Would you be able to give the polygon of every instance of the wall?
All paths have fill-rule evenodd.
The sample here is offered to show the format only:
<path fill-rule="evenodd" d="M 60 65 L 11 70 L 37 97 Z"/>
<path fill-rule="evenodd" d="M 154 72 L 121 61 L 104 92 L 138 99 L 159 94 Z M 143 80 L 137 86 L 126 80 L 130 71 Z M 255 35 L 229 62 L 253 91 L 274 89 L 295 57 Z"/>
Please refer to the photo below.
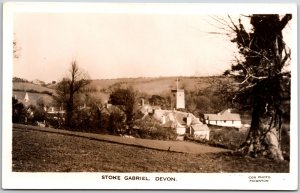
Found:
<path fill-rule="evenodd" d="M 185 106 L 185 100 L 184 91 L 177 91 L 176 94 L 176 109 L 183 108 L 184 110 Z"/>
<path fill-rule="evenodd" d="M 177 127 L 176 129 L 176 133 L 179 135 L 184 135 L 186 132 L 186 128 L 184 127 Z"/>
<path fill-rule="evenodd" d="M 241 121 L 217 121 L 205 120 L 206 124 L 215 125 L 221 126 L 230 127 L 240 128 L 242 126 Z"/>
<path fill-rule="evenodd" d="M 209 140 L 209 135 L 210 131 L 209 130 L 207 131 L 195 131 L 194 134 L 193 133 L 195 139 L 204 139 Z"/>

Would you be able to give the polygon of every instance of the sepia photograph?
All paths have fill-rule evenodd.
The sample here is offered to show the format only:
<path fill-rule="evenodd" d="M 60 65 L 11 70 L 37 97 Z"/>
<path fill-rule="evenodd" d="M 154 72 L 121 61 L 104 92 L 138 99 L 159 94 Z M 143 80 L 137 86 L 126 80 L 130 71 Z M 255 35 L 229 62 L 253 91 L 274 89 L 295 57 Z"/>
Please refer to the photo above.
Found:
<path fill-rule="evenodd" d="M 259 4 L 143 3 L 19 3 L 4 3 L 3 38 L 4 43 L 3 54 L 3 140 L 3 188 L 8 189 L 180 189 L 293 190 L 298 188 L 297 61 L 297 6 L 292 4 Z"/>

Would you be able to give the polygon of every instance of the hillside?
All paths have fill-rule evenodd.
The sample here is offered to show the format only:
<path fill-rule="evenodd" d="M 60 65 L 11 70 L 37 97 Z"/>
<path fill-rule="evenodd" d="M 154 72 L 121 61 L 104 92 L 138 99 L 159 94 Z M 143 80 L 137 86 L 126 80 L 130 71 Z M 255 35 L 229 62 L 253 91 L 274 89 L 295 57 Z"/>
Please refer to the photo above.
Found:
<path fill-rule="evenodd" d="M 111 88 L 118 85 L 126 85 L 131 86 L 135 89 L 141 92 L 149 94 L 149 95 L 154 94 L 158 94 L 168 92 L 172 89 L 176 89 L 176 83 L 177 77 L 158 77 L 154 78 L 129 78 L 107 79 L 100 79 L 92 80 L 89 87 L 94 89 L 96 91 L 100 91 L 102 92 L 107 91 Z M 179 77 L 179 88 L 183 88 L 186 90 L 204 89 L 210 86 L 216 79 L 221 80 L 225 78 L 221 77 Z M 35 84 L 28 82 L 13 82 L 13 91 L 25 91 L 29 92 L 33 91 L 40 92 L 45 92 L 54 93 L 54 85 L 47 86 L 43 86 Z"/>
<path fill-rule="evenodd" d="M 16 91 L 23 91 L 32 92 L 32 91 L 37 93 L 48 92 L 53 94 L 54 92 L 54 90 L 50 88 L 36 84 L 31 83 L 27 82 L 13 82 L 13 90 Z"/>
<path fill-rule="evenodd" d="M 33 105 L 37 105 L 37 101 L 40 100 L 44 101 L 46 105 L 51 105 L 52 101 L 52 96 L 48 95 L 49 94 L 37 93 L 32 93 L 28 92 L 29 100 L 30 98 L 29 104 Z M 13 96 L 17 98 L 19 101 L 23 100 L 25 96 L 25 92 L 23 91 L 13 91 Z"/>
<path fill-rule="evenodd" d="M 211 90 L 215 90 L 219 83 L 227 78 L 222 77 L 159 77 L 145 78 L 139 77 L 141 78 L 130 78 L 108 79 L 102 79 L 92 80 L 87 90 L 89 94 L 94 100 L 98 100 L 103 102 L 109 100 L 109 95 L 112 89 L 119 86 L 130 86 L 141 93 L 149 96 L 153 95 L 170 96 L 171 90 L 176 88 L 177 78 L 179 79 L 179 88 L 183 88 L 187 91 L 203 91 L 208 88 Z M 38 84 L 34 84 L 29 82 L 23 82 L 13 81 L 13 87 L 14 95 L 16 95 L 18 99 L 23 99 L 25 95 L 25 92 L 28 92 L 32 101 L 32 104 L 36 104 L 36 100 L 42 98 L 49 104 L 52 98 L 51 95 L 55 94 L 54 85 L 42 86 Z M 204 95 L 208 94 L 210 93 L 206 93 Z"/>
<path fill-rule="evenodd" d="M 155 78 L 133 78 L 111 79 L 101 79 L 93 80 L 90 85 L 95 88 L 99 91 L 107 91 L 111 88 L 118 85 L 127 85 L 132 87 L 140 92 L 145 93 L 151 95 L 156 94 L 169 93 L 171 90 L 176 88 L 176 83 L 177 77 L 159 77 Z M 221 81 L 224 77 L 179 77 L 179 88 L 183 88 L 186 90 L 194 90 L 196 89 L 201 90 L 206 88 L 210 86 L 217 79 Z"/>

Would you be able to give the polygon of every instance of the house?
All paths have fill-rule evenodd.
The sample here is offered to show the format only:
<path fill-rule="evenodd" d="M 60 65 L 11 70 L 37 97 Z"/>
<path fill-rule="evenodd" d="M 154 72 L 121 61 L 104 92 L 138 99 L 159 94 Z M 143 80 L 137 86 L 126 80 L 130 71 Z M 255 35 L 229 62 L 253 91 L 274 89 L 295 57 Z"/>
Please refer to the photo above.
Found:
<path fill-rule="evenodd" d="M 36 79 L 32 81 L 33 84 L 42 85 L 46 84 L 45 83 L 45 82 L 38 79 Z"/>
<path fill-rule="evenodd" d="M 120 108 L 116 106 L 111 104 L 111 103 L 106 102 L 103 107 L 103 108 L 100 109 L 101 114 L 104 115 L 110 116 L 113 113 L 117 113 L 123 115 L 121 116 L 125 116 L 123 111 Z"/>
<path fill-rule="evenodd" d="M 204 114 L 204 119 L 206 124 L 213 125 L 228 127 L 230 127 L 241 128 L 242 124 L 241 121 L 240 114 L 235 113 L 231 113 L 231 109 L 227 109 L 215 114 Z"/>
<path fill-rule="evenodd" d="M 50 107 L 47 109 L 48 108 L 44 108 L 44 110 L 46 109 L 48 114 L 53 116 L 54 118 L 63 117 L 66 112 L 65 109 L 64 111 L 62 107 L 57 108 L 52 106 Z"/>
<path fill-rule="evenodd" d="M 209 140 L 209 128 L 198 120 L 200 119 L 196 117 L 191 113 L 184 112 L 173 110 L 155 110 L 154 114 L 152 115 L 156 120 L 160 121 L 162 126 L 171 128 L 176 129 L 176 132 L 178 136 L 178 139 L 183 139 L 183 137 L 187 134 L 189 134 L 200 139 L 205 139 Z"/>
<path fill-rule="evenodd" d="M 185 112 L 174 110 L 179 108 L 183 109 L 185 108 L 184 89 L 179 89 L 178 84 L 178 78 L 177 80 L 177 88 L 172 91 L 172 95 L 171 99 L 173 107 L 177 107 L 172 110 L 164 110 L 157 106 L 152 106 L 149 104 L 145 104 L 144 98 L 141 98 L 141 103 L 140 112 L 144 115 L 142 119 L 148 116 L 150 116 L 156 120 L 159 121 L 162 127 L 175 129 L 178 136 L 176 140 L 183 140 L 186 134 L 191 135 L 199 139 L 205 139 L 209 140 L 209 129 L 207 126 L 200 122 L 199 118 L 195 117 L 192 113 Z"/>

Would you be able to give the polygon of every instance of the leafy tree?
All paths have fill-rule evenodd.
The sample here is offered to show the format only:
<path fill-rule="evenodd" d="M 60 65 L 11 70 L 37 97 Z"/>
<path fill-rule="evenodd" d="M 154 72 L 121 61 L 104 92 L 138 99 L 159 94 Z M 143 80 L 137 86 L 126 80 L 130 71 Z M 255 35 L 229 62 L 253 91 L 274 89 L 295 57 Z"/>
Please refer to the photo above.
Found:
<path fill-rule="evenodd" d="M 171 105 L 170 102 L 171 101 L 166 98 L 162 96 L 158 95 L 152 95 L 149 99 L 149 103 L 152 105 L 156 106 L 160 106 L 163 109 L 169 109 Z"/>
<path fill-rule="evenodd" d="M 198 116 L 198 115 L 206 113 L 217 113 L 231 106 L 228 103 L 229 94 L 225 94 L 225 92 L 227 87 L 229 87 L 227 79 L 220 77 L 210 77 L 207 86 L 203 87 L 200 82 L 198 86 L 193 90 L 188 90 L 186 91 L 186 95 L 185 97 L 187 110 Z"/>
<path fill-rule="evenodd" d="M 13 82 L 30 82 L 28 80 L 21 78 L 17 77 L 13 77 Z"/>
<path fill-rule="evenodd" d="M 45 110 L 44 111 L 44 106 L 36 105 L 38 106 L 30 105 L 27 109 L 27 114 L 28 120 L 31 124 L 35 124 L 38 120 L 38 122 L 42 122 L 46 121 L 47 117 L 47 114 Z M 32 112 L 32 114 L 30 117 L 30 113 Z"/>
<path fill-rule="evenodd" d="M 113 91 L 110 96 L 110 100 L 111 104 L 118 106 L 125 114 L 126 116 L 126 124 L 128 127 L 130 132 L 132 128 L 135 110 L 136 110 L 137 103 L 136 99 L 137 93 L 133 90 L 134 89 L 130 87 L 128 88 L 118 88 Z"/>
<path fill-rule="evenodd" d="M 69 75 L 68 76 L 63 78 L 62 81 L 58 82 L 55 88 L 56 94 L 54 97 L 54 99 L 58 105 L 59 106 L 61 106 L 61 104 L 65 107 L 66 111 L 66 126 L 72 129 L 72 125 L 74 110 L 78 108 L 79 105 L 77 100 L 81 90 L 82 89 L 90 83 L 87 73 L 86 73 L 79 69 L 79 67 L 76 61 L 72 61 L 69 71 Z"/>
<path fill-rule="evenodd" d="M 289 13 L 281 17 L 276 14 L 261 15 L 261 14 L 249 16 L 252 29 L 249 33 L 240 20 L 236 25 L 229 16 L 231 23 L 230 28 L 235 32 L 235 36 L 232 42 L 236 43 L 242 58 L 237 60 L 236 64 L 233 64 L 231 70 L 226 71 L 224 75 L 231 75 L 239 82 L 236 86 L 234 102 L 249 105 L 252 111 L 252 118 L 251 127 L 246 142 L 241 146 L 240 151 L 246 154 L 250 154 L 255 157 L 259 155 L 269 155 L 272 159 L 282 160 L 283 156 L 280 144 L 280 139 L 282 120 L 282 113 L 284 109 L 283 104 L 285 100 L 289 98 L 290 80 L 290 72 L 286 71 L 284 67 L 288 65 L 290 61 L 290 52 L 283 39 L 282 31 L 293 17 Z"/>
<path fill-rule="evenodd" d="M 108 131 L 113 134 L 123 134 L 127 132 L 127 128 L 125 127 L 124 126 L 124 120 L 126 119 L 125 115 L 121 110 L 117 109 L 113 109 L 110 114 L 108 122 Z"/>
<path fill-rule="evenodd" d="M 138 129 L 135 130 L 134 136 L 142 138 L 150 139 L 169 140 L 175 140 L 177 136 L 176 130 L 174 128 L 162 127 L 159 121 L 149 116 L 148 116 L 143 119 L 139 119 L 135 120 L 134 127 Z"/>

